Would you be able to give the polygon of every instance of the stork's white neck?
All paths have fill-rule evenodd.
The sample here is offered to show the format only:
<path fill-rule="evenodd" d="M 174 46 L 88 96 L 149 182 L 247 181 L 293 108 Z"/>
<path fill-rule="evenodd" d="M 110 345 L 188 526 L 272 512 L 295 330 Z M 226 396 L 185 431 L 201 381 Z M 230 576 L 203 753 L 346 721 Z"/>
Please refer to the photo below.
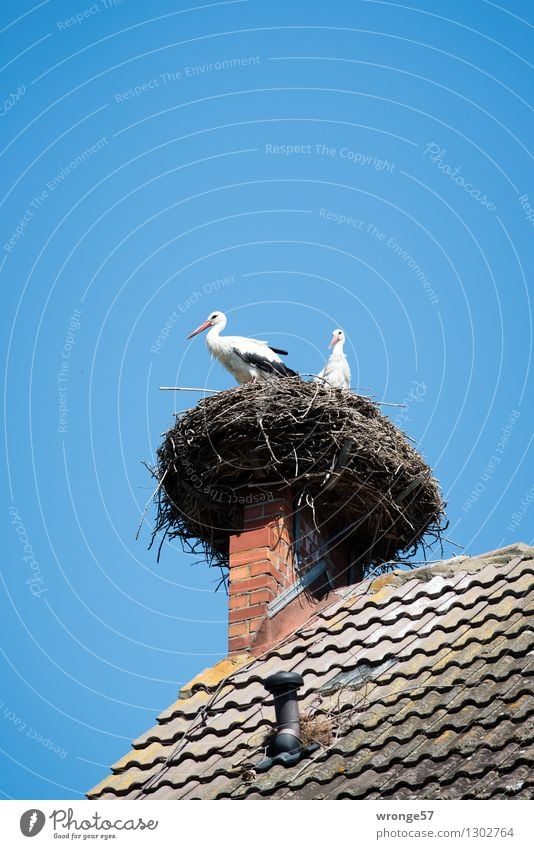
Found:
<path fill-rule="evenodd" d="M 217 323 L 213 325 L 209 330 L 207 334 L 207 340 L 210 340 L 212 342 L 218 339 L 221 333 L 224 329 L 227 323 L 226 318 Z"/>
<path fill-rule="evenodd" d="M 225 327 L 226 323 L 226 318 L 211 327 L 206 335 L 206 343 L 208 348 L 212 355 L 218 357 L 226 347 L 226 341 L 227 337 L 221 337 L 221 333 Z"/>
<path fill-rule="evenodd" d="M 344 340 L 340 340 L 334 345 L 331 357 L 334 358 L 342 358 L 344 354 Z"/>

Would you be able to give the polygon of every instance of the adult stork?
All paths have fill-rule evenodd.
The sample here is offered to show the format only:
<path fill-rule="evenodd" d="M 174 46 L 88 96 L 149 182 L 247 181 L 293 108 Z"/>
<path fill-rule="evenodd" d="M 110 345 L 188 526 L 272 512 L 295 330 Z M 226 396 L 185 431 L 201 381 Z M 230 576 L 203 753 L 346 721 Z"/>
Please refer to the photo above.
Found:
<path fill-rule="evenodd" d="M 344 389 L 350 389 L 351 375 L 349 364 L 343 349 L 344 348 L 345 336 L 343 330 L 338 328 L 333 331 L 333 335 L 329 346 L 333 351 L 324 367 L 315 379 L 322 383 L 326 383 L 331 386 Z"/>
<path fill-rule="evenodd" d="M 298 376 L 296 372 L 288 368 L 278 355 L 287 355 L 286 351 L 270 346 L 267 342 L 240 336 L 220 336 L 227 323 L 227 317 L 223 312 L 215 311 L 196 329 L 187 336 L 188 340 L 210 327 L 206 337 L 207 347 L 212 355 L 231 373 L 238 383 L 242 384 L 255 380 L 263 380 L 273 377 L 289 377 Z"/>

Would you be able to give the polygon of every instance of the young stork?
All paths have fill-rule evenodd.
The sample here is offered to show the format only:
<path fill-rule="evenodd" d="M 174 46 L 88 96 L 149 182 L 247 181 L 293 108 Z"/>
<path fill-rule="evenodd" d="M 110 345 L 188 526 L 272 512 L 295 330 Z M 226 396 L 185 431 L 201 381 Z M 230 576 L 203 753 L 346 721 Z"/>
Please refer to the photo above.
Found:
<path fill-rule="evenodd" d="M 322 383 L 325 382 L 334 387 L 346 389 L 350 389 L 351 375 L 350 369 L 347 358 L 343 350 L 345 339 L 345 335 L 342 329 L 335 329 L 329 347 L 333 349 L 332 353 L 324 367 L 315 379 Z"/>
<path fill-rule="evenodd" d="M 272 347 L 266 342 L 239 336 L 220 336 L 227 323 L 227 319 L 224 313 L 215 311 L 195 330 L 186 338 L 189 339 L 209 328 L 206 339 L 207 346 L 211 354 L 231 373 L 238 383 L 242 384 L 255 380 L 263 380 L 273 377 L 297 377 L 297 373 L 286 366 L 278 355 L 287 355 L 286 351 Z"/>

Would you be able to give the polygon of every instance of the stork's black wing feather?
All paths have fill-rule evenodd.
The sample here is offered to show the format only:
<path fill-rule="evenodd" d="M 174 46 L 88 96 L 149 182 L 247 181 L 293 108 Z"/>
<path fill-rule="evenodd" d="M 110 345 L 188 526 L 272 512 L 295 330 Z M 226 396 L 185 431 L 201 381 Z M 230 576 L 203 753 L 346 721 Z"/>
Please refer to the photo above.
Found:
<path fill-rule="evenodd" d="M 257 368 L 266 373 L 277 374 L 281 376 L 288 377 L 298 376 L 296 372 L 289 368 L 282 362 L 272 361 L 265 357 L 251 352 L 244 352 L 235 347 L 232 349 L 244 362 Z"/>
<path fill-rule="evenodd" d="M 277 347 L 267 346 L 271 349 L 270 350 L 278 354 L 287 356 L 288 354 L 288 352 L 282 349 L 276 348 Z"/>

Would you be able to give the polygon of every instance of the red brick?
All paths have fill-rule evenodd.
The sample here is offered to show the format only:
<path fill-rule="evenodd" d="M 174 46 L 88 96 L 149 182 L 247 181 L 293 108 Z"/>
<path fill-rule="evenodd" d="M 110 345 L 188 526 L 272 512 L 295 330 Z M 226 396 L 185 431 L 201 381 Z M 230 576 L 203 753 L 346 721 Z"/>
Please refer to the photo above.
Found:
<path fill-rule="evenodd" d="M 249 551 L 239 552 L 235 552 L 230 555 L 230 567 L 248 564 L 258 561 L 267 557 L 270 550 L 268 547 L 261 547 L 261 548 Z"/>
<path fill-rule="evenodd" d="M 253 530 L 244 530 L 240 533 L 231 535 L 229 541 L 229 551 L 230 555 L 237 553 L 248 552 L 256 548 L 262 548 L 268 546 L 268 531 L 264 527 Z"/>
<path fill-rule="evenodd" d="M 283 584 L 292 584 L 296 579 L 292 570 L 283 564 L 280 564 L 280 568 L 279 572 L 283 577 Z"/>
<path fill-rule="evenodd" d="M 263 547 L 269 547 L 272 539 L 271 529 L 269 525 L 264 526 L 256 529 L 244 531 L 240 534 L 230 535 L 229 550 L 231 556 L 233 553 L 249 551 Z"/>
<path fill-rule="evenodd" d="M 249 629 L 250 634 L 254 633 L 260 628 L 264 621 L 264 618 L 257 618 L 246 623 Z"/>
<path fill-rule="evenodd" d="M 246 607 L 250 604 L 250 597 L 249 592 L 241 595 L 231 596 L 229 599 L 229 610 L 240 609 Z"/>
<path fill-rule="evenodd" d="M 244 636 L 249 633 L 249 624 L 248 620 L 243 622 L 233 623 L 229 625 L 229 638 Z"/>
<path fill-rule="evenodd" d="M 281 588 L 285 588 L 287 585 L 287 578 L 281 572 L 271 565 L 268 571 L 268 573 L 264 572 L 260 573 L 264 575 L 264 583 L 267 576 L 267 574 L 274 578 L 276 582 L 275 587 L 276 587 L 275 591 L 277 595 L 281 590 Z"/>
<path fill-rule="evenodd" d="M 250 564 L 250 574 L 252 578 L 261 575 L 265 575 L 267 576 L 272 574 L 276 571 L 276 567 L 269 559 L 265 558 L 261 561 Z"/>
<path fill-rule="evenodd" d="M 241 566 L 235 568 L 230 562 L 230 572 L 229 570 L 230 585 L 234 584 L 237 586 L 243 582 L 251 579 L 257 577 L 258 574 L 263 575 L 269 575 L 274 567 L 276 568 L 269 558 L 264 555 L 263 559 L 249 563 L 246 568 L 250 571 L 248 575 L 244 575 L 240 572 L 237 573 L 237 578 L 235 575 L 236 569 L 241 569 Z"/>
<path fill-rule="evenodd" d="M 229 638 L 229 654 L 239 653 L 245 650 L 249 650 L 250 648 L 251 639 L 249 635 L 244 637 L 237 637 Z"/>
<path fill-rule="evenodd" d="M 273 553 L 273 561 L 278 564 L 284 564 L 284 566 L 288 567 L 292 566 L 292 558 L 287 556 L 287 552 L 280 548 L 280 545 Z"/>
<path fill-rule="evenodd" d="M 231 563 L 230 568 L 230 582 L 242 580 L 250 578 L 251 574 L 251 567 L 248 565 L 233 566 Z"/>
<path fill-rule="evenodd" d="M 230 593 L 233 597 L 234 594 L 249 592 L 254 590 L 271 588 L 274 592 L 276 589 L 276 581 L 274 577 L 267 573 L 265 573 L 256 577 L 240 581 L 232 581 L 230 585 Z"/>
<path fill-rule="evenodd" d="M 251 606 L 257 603 L 265 602 L 270 603 L 276 596 L 276 592 L 272 590 L 268 589 L 263 589 L 251 593 L 249 597 L 249 602 Z"/>
<path fill-rule="evenodd" d="M 255 605 L 251 605 L 245 608 L 229 611 L 229 623 L 238 622 L 256 617 L 262 617 L 266 614 L 267 604 L 257 604 Z"/>
<path fill-rule="evenodd" d="M 269 559 L 271 563 L 271 567 L 275 570 L 280 571 L 282 566 L 287 566 L 289 565 L 276 551 L 272 551 Z M 250 574 L 254 577 L 251 567 Z"/>
<path fill-rule="evenodd" d="M 292 542 L 289 534 L 286 529 L 276 529 L 276 527 L 273 531 L 274 537 L 274 541 L 273 548 L 278 549 L 279 547 L 283 547 L 284 551 L 290 550 Z"/>
<path fill-rule="evenodd" d="M 280 588 L 286 588 L 288 585 L 288 578 L 285 574 L 278 570 L 274 564 L 270 564 L 267 572 L 261 570 L 260 574 L 268 574 L 275 578 L 277 585 L 277 594 L 280 590 Z"/>

